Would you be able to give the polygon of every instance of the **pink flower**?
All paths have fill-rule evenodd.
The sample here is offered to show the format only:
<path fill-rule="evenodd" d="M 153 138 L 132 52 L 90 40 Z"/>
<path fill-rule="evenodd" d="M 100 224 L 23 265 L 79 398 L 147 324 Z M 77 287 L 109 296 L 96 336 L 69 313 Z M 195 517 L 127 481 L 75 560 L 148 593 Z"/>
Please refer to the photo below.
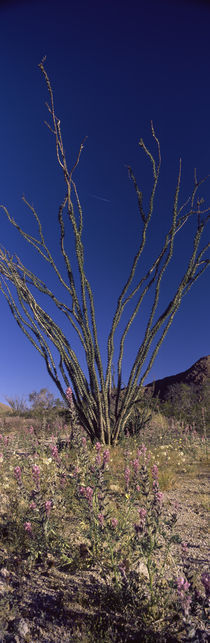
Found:
<path fill-rule="evenodd" d="M 104 517 L 102 513 L 99 513 L 98 516 L 98 520 L 101 526 L 103 526 L 104 522 Z"/>
<path fill-rule="evenodd" d="M 49 516 L 52 506 L 52 501 L 49 500 L 45 502 L 45 508 L 47 516 Z"/>
<path fill-rule="evenodd" d="M 156 481 L 158 478 L 158 468 L 156 464 L 154 464 L 151 471 L 152 475 L 152 476 Z"/>
<path fill-rule="evenodd" d="M 201 577 L 201 581 L 205 589 L 206 594 L 207 598 L 210 594 L 210 574 L 208 572 L 204 572 Z"/>
<path fill-rule="evenodd" d="M 136 488 L 137 492 L 140 492 L 140 485 L 138 484 L 137 483 Z"/>
<path fill-rule="evenodd" d="M 140 508 L 139 510 L 138 508 L 139 515 L 141 520 L 145 520 L 146 514 L 147 514 L 147 510 L 144 508 Z"/>
<path fill-rule="evenodd" d="M 0 440 L 4 439 L 3 438 L 2 434 L 0 434 Z"/>
<path fill-rule="evenodd" d="M 95 445 L 95 447 L 98 453 L 100 451 L 102 444 L 101 446 L 100 442 L 97 442 Z"/>
<path fill-rule="evenodd" d="M 105 468 L 107 463 L 109 462 L 110 457 L 110 453 L 109 449 L 105 449 L 103 453 L 103 468 Z"/>
<path fill-rule="evenodd" d="M 36 484 L 37 488 L 39 488 L 40 482 L 39 480 L 40 476 L 40 470 L 39 466 L 35 464 L 35 465 L 32 466 L 32 473 L 34 481 Z"/>
<path fill-rule="evenodd" d="M 118 519 L 116 518 L 112 518 L 111 523 L 113 528 L 115 529 L 117 527 L 118 523 Z"/>
<path fill-rule="evenodd" d="M 31 522 L 26 522 L 25 521 L 24 526 L 25 531 L 32 535 L 32 529 Z"/>
<path fill-rule="evenodd" d="M 182 542 L 181 544 L 182 552 L 183 554 L 187 553 L 188 549 L 188 543 L 186 542 Z"/>
<path fill-rule="evenodd" d="M 73 393 L 71 387 L 68 387 L 66 390 L 66 398 L 68 402 L 70 407 L 74 406 L 73 405 Z"/>
<path fill-rule="evenodd" d="M 53 457 L 54 457 L 57 462 L 60 462 L 60 458 L 58 453 L 58 449 L 56 445 L 50 445 L 51 452 Z"/>
<path fill-rule="evenodd" d="M 137 475 L 139 470 L 140 464 L 138 459 L 137 458 L 133 461 L 132 465 L 133 463 L 133 467 L 136 475 Z"/>
<path fill-rule="evenodd" d="M 14 470 L 14 473 L 16 478 L 20 483 L 21 481 L 21 470 L 19 466 L 16 466 Z"/>
<path fill-rule="evenodd" d="M 163 493 L 159 491 L 156 493 L 156 499 L 159 504 L 162 505 L 163 497 Z"/>
<path fill-rule="evenodd" d="M 29 506 L 30 509 L 35 510 L 37 506 L 35 502 L 33 501 L 32 501 Z"/>
<path fill-rule="evenodd" d="M 7 436 L 4 437 L 4 443 L 6 447 L 8 445 L 9 437 Z"/>
<path fill-rule="evenodd" d="M 34 433 L 34 429 L 33 426 L 30 426 L 29 431 L 30 434 L 33 434 Z"/>
<path fill-rule="evenodd" d="M 86 447 L 87 443 L 86 438 L 85 436 L 82 436 L 82 439 L 81 439 L 83 447 Z"/>
<path fill-rule="evenodd" d="M 100 467 L 101 465 L 102 459 L 100 454 L 99 452 L 96 456 L 95 461 L 96 465 Z"/>

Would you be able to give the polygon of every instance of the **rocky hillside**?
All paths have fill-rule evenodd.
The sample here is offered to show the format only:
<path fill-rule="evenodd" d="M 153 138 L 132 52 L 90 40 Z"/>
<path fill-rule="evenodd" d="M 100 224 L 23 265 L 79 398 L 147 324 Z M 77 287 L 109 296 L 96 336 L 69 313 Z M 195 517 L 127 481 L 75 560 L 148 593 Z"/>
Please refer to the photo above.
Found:
<path fill-rule="evenodd" d="M 186 371 L 160 379 L 145 386 L 145 390 L 148 391 L 153 390 L 153 397 L 159 396 L 160 401 L 165 401 L 170 386 L 179 383 L 184 383 L 188 385 L 196 386 L 196 388 L 201 388 L 201 389 L 205 386 L 209 387 L 209 395 L 210 393 L 210 355 L 198 359 L 199 360 L 188 369 Z"/>

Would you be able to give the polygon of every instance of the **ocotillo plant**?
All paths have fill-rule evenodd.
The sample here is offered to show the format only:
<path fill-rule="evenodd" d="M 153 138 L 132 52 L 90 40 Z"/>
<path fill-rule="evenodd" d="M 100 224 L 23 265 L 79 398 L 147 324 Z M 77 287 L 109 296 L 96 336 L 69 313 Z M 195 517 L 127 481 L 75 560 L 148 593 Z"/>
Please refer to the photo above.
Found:
<path fill-rule="evenodd" d="M 19 326 L 44 359 L 49 374 L 57 386 L 62 397 L 66 398 L 66 389 L 71 389 L 73 403 L 78 420 L 92 440 L 98 440 L 102 443 L 115 445 L 141 395 L 141 385 L 149 372 L 183 298 L 210 263 L 206 255 L 210 242 L 200 247 L 203 233 L 210 216 L 210 208 L 203 207 L 203 199 L 198 198 L 198 188 L 208 177 L 198 181 L 195 171 L 192 195 L 183 205 L 179 204 L 181 180 L 181 159 L 174 197 L 172 220 L 161 249 L 151 266 L 134 286 L 137 264 L 145 248 L 149 225 L 152 217 L 161 164 L 160 144 L 151 122 L 151 130 L 157 149 L 157 162 L 142 139 L 138 143 L 151 164 L 153 177 L 148 209 L 143 206 L 143 195 L 132 169 L 128 166 L 128 173 L 135 189 L 141 222 L 141 231 L 139 247 L 133 260 L 130 272 L 118 299 L 107 343 L 107 363 L 104 370 L 99 347 L 93 295 L 84 266 L 84 248 L 82 239 L 83 221 L 83 211 L 73 174 L 79 163 L 84 141 L 81 145 L 74 166 L 69 169 L 63 143 L 60 118 L 56 117 L 53 92 L 43 59 L 39 66 L 47 85 L 50 101 L 47 106 L 52 122 L 48 126 L 55 139 L 57 159 L 64 176 L 65 194 L 57 214 L 60 230 L 60 251 L 65 264 L 66 274 L 65 278 L 53 258 L 44 236 L 42 225 L 34 206 L 23 197 L 37 224 L 38 230 L 37 237 L 30 235 L 21 228 L 3 205 L 1 207 L 12 225 L 52 268 L 60 283 L 64 288 L 71 303 L 64 303 L 51 291 L 47 285 L 25 266 L 17 255 L 12 255 L 5 249 L 0 249 L 0 287 Z M 174 295 L 156 320 L 155 316 L 160 297 L 161 281 L 173 257 L 175 237 L 193 216 L 197 221 L 192 253 Z M 153 293 L 152 305 L 142 342 L 138 347 L 126 388 L 122 391 L 122 367 L 125 339 L 148 291 Z M 67 336 L 34 296 L 34 290 L 50 299 L 69 322 L 71 330 L 77 333 L 86 358 L 88 378 L 84 373 L 72 345 L 71 333 Z M 117 366 L 115 395 L 113 400 L 112 379 L 115 334 L 124 310 L 133 302 L 134 306 L 121 337 Z M 75 254 L 80 282 L 79 287 L 65 243 L 66 218 L 72 228 L 75 245 Z M 57 367 L 48 342 L 53 343 L 58 352 L 60 362 Z M 15 287 L 16 299 L 10 286 Z M 145 367 L 148 352 L 150 357 Z"/>

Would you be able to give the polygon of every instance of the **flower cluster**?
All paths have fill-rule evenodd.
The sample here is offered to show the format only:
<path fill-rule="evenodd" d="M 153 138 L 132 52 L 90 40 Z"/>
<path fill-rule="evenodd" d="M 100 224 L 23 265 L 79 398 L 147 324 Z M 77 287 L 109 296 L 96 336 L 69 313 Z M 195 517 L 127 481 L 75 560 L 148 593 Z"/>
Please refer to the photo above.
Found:
<path fill-rule="evenodd" d="M 177 588 L 179 597 L 183 611 L 185 616 L 188 616 L 189 614 L 190 607 L 191 603 L 191 597 L 188 590 L 189 590 L 190 585 L 187 580 L 184 579 L 184 577 L 178 577 L 177 580 Z"/>

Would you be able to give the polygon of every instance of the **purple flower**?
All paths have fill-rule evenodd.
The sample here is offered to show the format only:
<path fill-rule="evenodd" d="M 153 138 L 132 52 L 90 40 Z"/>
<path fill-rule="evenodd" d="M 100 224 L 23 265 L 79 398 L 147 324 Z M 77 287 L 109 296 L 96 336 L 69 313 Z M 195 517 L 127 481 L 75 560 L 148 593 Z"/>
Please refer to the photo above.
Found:
<path fill-rule="evenodd" d="M 14 470 L 14 472 L 15 476 L 19 483 L 20 481 L 21 483 L 21 470 L 19 466 L 16 466 Z"/>
<path fill-rule="evenodd" d="M 97 442 L 95 446 L 95 447 L 98 453 L 100 451 L 102 444 L 101 446 L 100 442 Z"/>
<path fill-rule="evenodd" d="M 152 476 L 156 481 L 158 478 L 158 468 L 156 464 L 154 464 L 151 471 L 152 475 Z"/>
<path fill-rule="evenodd" d="M 98 520 L 101 526 L 103 526 L 104 522 L 104 517 L 102 513 L 99 513 L 98 516 Z"/>
<path fill-rule="evenodd" d="M 210 594 L 210 574 L 208 572 L 204 572 L 201 577 L 201 581 L 205 589 L 206 594 L 207 598 Z"/>
<path fill-rule="evenodd" d="M 37 506 L 35 502 L 33 501 L 32 501 L 29 506 L 29 507 L 31 510 L 35 510 Z"/>
<path fill-rule="evenodd" d="M 116 518 L 112 518 L 111 523 L 113 528 L 115 529 L 117 527 L 118 523 L 118 519 Z"/>
<path fill-rule="evenodd" d="M 33 478 L 36 484 L 37 488 L 39 488 L 40 482 L 39 480 L 40 476 L 40 470 L 39 466 L 35 464 L 35 465 L 32 466 L 32 472 Z"/>
<path fill-rule="evenodd" d="M 133 461 L 132 465 L 133 464 L 134 471 L 137 476 L 138 473 L 140 464 L 138 459 L 137 458 Z"/>
<path fill-rule="evenodd" d="M 109 462 L 110 458 L 110 453 L 109 449 L 105 449 L 103 453 L 103 468 L 105 468 L 107 463 Z"/>
<path fill-rule="evenodd" d="M 163 493 L 159 491 L 156 493 L 156 499 L 159 504 L 162 505 L 163 497 Z"/>
<path fill-rule="evenodd" d="M 73 405 L 73 393 L 71 387 L 68 387 L 66 390 L 66 398 L 68 402 L 70 407 L 74 406 Z"/>
<path fill-rule="evenodd" d="M 25 521 L 24 526 L 25 531 L 31 535 L 32 535 L 32 529 L 31 522 L 26 522 Z"/>
<path fill-rule="evenodd" d="M 144 508 L 140 508 L 139 510 L 138 508 L 139 515 L 141 520 L 145 520 L 146 514 L 147 514 L 147 510 Z"/>
<path fill-rule="evenodd" d="M 97 453 L 95 460 L 96 464 L 96 465 L 100 467 L 101 465 L 102 460 L 101 457 L 100 453 Z"/>
<path fill-rule="evenodd" d="M 52 501 L 49 500 L 45 502 L 45 509 L 47 516 L 49 516 L 52 506 Z"/>

